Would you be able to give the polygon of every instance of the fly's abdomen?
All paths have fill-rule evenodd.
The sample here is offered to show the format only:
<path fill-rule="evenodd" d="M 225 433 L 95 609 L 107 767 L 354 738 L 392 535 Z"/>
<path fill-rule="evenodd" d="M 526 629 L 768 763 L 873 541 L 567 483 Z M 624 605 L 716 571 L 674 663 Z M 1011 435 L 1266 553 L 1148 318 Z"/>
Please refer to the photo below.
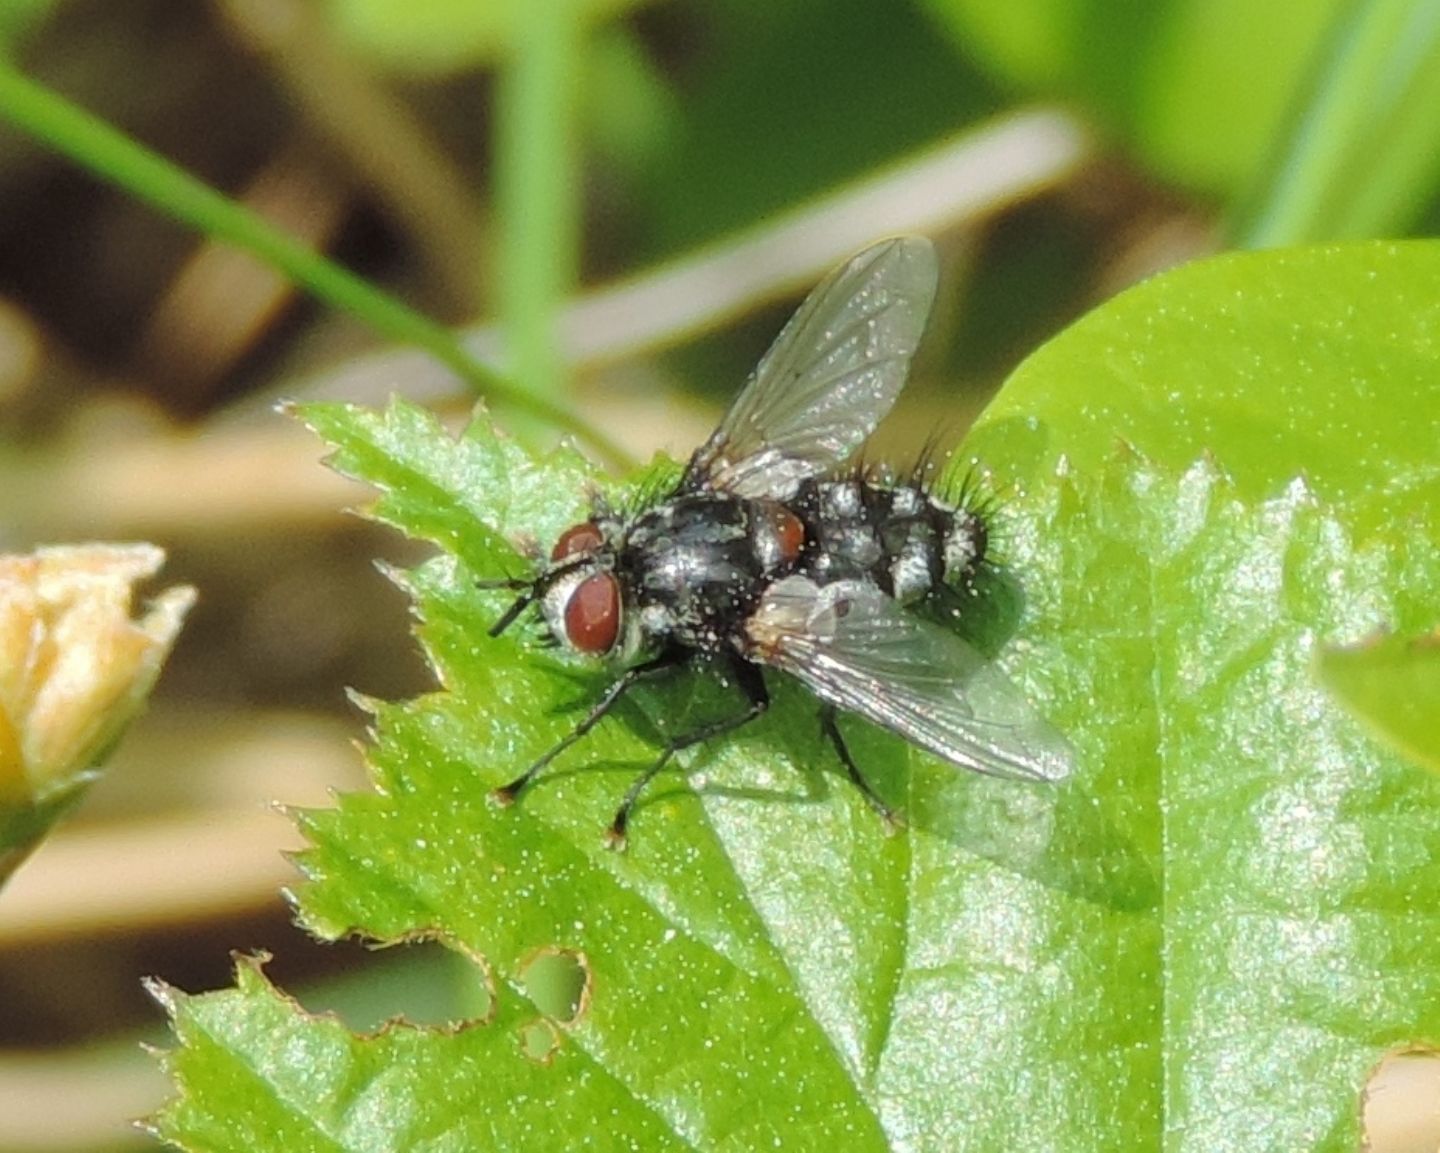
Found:
<path fill-rule="evenodd" d="M 820 584 L 847 579 L 869 579 L 903 604 L 920 600 L 944 587 L 965 588 L 984 559 L 987 542 L 984 522 L 976 512 L 943 504 L 917 485 L 884 486 L 861 478 L 840 480 L 809 482 L 803 486 L 795 504 L 807 526 L 810 543 L 802 569 Z"/>

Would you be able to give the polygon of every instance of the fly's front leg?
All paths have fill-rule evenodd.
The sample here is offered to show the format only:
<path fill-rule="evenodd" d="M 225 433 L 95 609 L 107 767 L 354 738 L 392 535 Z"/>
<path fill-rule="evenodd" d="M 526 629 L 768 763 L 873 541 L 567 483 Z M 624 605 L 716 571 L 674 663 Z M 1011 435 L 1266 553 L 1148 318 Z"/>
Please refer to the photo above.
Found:
<path fill-rule="evenodd" d="M 662 771 L 677 752 L 712 738 L 735 730 L 763 714 L 770 704 L 769 694 L 759 667 L 736 657 L 731 660 L 732 673 L 747 702 L 745 711 L 734 716 L 700 726 L 685 735 L 670 739 L 658 760 L 636 779 L 628 790 L 607 834 L 607 840 L 611 848 L 622 851 L 626 842 L 626 832 L 629 816 L 645 787 Z"/>
<path fill-rule="evenodd" d="M 832 742 L 851 780 L 872 808 L 886 823 L 887 831 L 892 832 L 903 825 L 903 820 L 874 790 L 858 768 L 846 744 L 836 721 L 836 709 L 832 706 L 827 705 L 821 708 L 820 719 L 822 731 Z"/>
<path fill-rule="evenodd" d="M 525 772 L 509 783 L 493 790 L 489 796 L 498 804 L 509 805 L 534 779 L 556 757 L 584 736 L 617 704 L 620 699 L 637 681 L 654 672 L 671 667 L 678 662 L 675 654 L 666 654 L 630 668 L 613 684 L 574 730 L 529 767 Z"/>

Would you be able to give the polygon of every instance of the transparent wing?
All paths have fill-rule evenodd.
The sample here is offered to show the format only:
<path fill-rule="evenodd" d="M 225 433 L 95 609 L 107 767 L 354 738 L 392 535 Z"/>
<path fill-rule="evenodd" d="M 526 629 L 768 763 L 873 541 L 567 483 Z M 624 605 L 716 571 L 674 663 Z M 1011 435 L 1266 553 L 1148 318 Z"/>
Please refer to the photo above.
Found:
<path fill-rule="evenodd" d="M 938 625 L 909 615 L 872 583 L 845 580 L 821 587 L 804 577 L 792 576 L 771 586 L 747 626 L 752 657 L 796 676 L 823 700 L 859 714 L 956 765 L 990 775 L 1030 780 L 1058 781 L 1069 774 L 1075 756 L 1067 741 L 1036 714 L 1017 688 L 968 644 Z"/>
<path fill-rule="evenodd" d="M 905 382 L 911 357 L 923 331 L 936 291 L 937 261 L 932 244 L 922 237 L 901 237 L 880 242 L 859 253 L 815 289 L 783 329 L 710 439 L 697 451 L 686 470 L 686 485 L 708 485 L 751 499 L 787 499 L 803 479 L 826 472 L 848 459 L 888 412 Z"/>

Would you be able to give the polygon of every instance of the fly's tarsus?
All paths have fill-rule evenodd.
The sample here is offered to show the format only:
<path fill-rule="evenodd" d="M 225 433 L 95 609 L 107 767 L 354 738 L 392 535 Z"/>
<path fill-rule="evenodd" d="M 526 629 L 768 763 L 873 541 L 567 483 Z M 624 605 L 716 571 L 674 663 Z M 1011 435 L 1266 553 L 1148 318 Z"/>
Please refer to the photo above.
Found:
<path fill-rule="evenodd" d="M 658 759 L 632 782 L 607 832 L 607 845 L 618 851 L 624 850 L 629 817 L 645 787 L 665 768 L 677 752 L 733 731 L 759 718 L 769 708 L 770 696 L 759 667 L 736 658 L 732 663 L 735 682 L 747 699 L 747 708 L 738 714 L 699 726 L 685 735 L 671 739 Z"/>
<path fill-rule="evenodd" d="M 676 662 L 675 655 L 668 654 L 628 669 L 614 682 L 581 722 L 564 738 L 537 760 L 518 777 L 508 783 L 493 790 L 490 795 L 495 802 L 503 806 L 509 806 L 555 758 L 587 734 L 619 701 L 621 697 L 643 677 L 673 666 Z"/>
<path fill-rule="evenodd" d="M 892 807 L 883 800 L 869 783 L 854 760 L 838 726 L 835 706 L 823 705 L 819 714 L 821 730 L 831 742 L 851 781 L 872 809 L 885 823 L 890 832 L 903 825 L 903 821 Z"/>

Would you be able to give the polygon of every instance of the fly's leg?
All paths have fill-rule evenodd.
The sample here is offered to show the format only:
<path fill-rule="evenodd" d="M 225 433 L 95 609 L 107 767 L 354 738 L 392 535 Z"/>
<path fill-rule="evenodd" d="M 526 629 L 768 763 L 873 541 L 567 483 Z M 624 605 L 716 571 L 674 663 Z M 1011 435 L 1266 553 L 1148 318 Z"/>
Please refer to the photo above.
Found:
<path fill-rule="evenodd" d="M 755 665 L 734 657 L 731 667 L 737 684 L 747 699 L 747 708 L 742 713 L 701 726 L 687 734 L 670 740 L 659 758 L 634 781 L 625 795 L 607 834 L 607 842 L 611 848 L 622 851 L 625 846 L 627 825 L 630 814 L 644 789 L 666 766 L 677 752 L 739 728 L 762 715 L 769 706 L 770 700 L 761 670 Z"/>
<path fill-rule="evenodd" d="M 584 736 L 617 704 L 620 699 L 637 681 L 650 674 L 674 666 L 680 658 L 675 654 L 665 654 L 652 660 L 630 668 L 612 684 L 602 697 L 574 730 L 535 762 L 522 774 L 507 784 L 493 790 L 489 796 L 497 803 L 508 807 L 536 776 L 560 754 Z"/>
<path fill-rule="evenodd" d="M 845 742 L 836 720 L 836 708 L 827 705 L 821 709 L 820 720 L 822 731 L 830 739 L 852 782 L 856 786 L 872 809 L 884 820 L 888 831 L 892 832 L 903 824 L 902 819 L 874 790 L 858 768 Z"/>

